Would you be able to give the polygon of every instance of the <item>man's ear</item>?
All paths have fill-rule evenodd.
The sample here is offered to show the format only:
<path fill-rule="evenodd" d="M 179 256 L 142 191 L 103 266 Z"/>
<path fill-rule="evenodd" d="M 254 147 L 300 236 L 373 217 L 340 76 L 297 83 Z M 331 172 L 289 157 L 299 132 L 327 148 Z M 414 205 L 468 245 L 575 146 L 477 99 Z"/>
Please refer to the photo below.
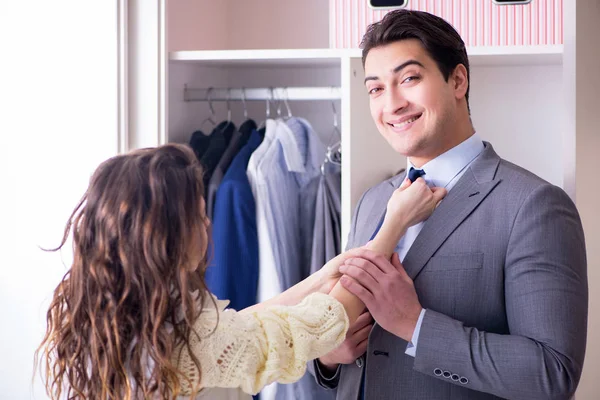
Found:
<path fill-rule="evenodd" d="M 458 64 L 454 70 L 451 76 L 451 81 L 453 84 L 453 89 L 457 100 L 461 99 L 465 97 L 469 86 L 468 76 L 466 68 L 463 64 Z"/>

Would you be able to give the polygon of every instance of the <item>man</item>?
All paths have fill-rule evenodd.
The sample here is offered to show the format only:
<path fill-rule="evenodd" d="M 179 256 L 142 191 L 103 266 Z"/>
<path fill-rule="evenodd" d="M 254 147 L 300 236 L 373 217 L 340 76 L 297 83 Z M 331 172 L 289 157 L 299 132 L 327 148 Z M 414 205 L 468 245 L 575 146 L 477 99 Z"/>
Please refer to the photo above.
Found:
<path fill-rule="evenodd" d="M 408 157 L 408 175 L 411 180 L 421 176 L 432 186 L 446 187 L 448 194 L 427 222 L 411 228 L 397 245 L 398 256 L 391 259 L 349 260 L 342 268 L 342 284 L 363 301 L 376 322 L 371 330 L 370 314 L 364 314 L 350 330 L 344 345 L 310 365 L 322 387 L 337 388 L 337 399 L 529 399 L 569 399 L 575 391 L 581 375 L 586 343 L 588 292 L 584 237 L 577 210 L 565 192 L 525 170 L 500 158 L 474 131 L 469 114 L 469 65 L 464 43 L 456 31 L 442 19 L 424 12 L 400 10 L 389 13 L 382 21 L 370 26 L 362 42 L 366 89 L 370 98 L 371 114 L 381 134 L 396 151 Z M 376 233 L 390 195 L 406 177 L 405 172 L 368 190 L 357 205 L 349 238 L 348 248 L 364 245 Z"/>

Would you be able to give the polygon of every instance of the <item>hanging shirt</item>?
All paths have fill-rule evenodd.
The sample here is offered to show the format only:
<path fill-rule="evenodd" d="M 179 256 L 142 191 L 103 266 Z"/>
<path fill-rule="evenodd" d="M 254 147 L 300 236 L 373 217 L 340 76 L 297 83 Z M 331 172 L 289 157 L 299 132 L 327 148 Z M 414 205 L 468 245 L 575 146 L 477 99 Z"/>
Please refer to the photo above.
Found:
<path fill-rule="evenodd" d="M 225 120 L 216 126 L 210 136 L 210 142 L 208 147 L 202 156 L 200 162 L 204 170 L 203 180 L 205 192 L 205 196 L 208 194 L 208 184 L 213 173 L 218 163 L 226 149 L 236 128 L 234 124 Z"/>
<path fill-rule="evenodd" d="M 281 293 L 281 287 L 275 266 L 271 240 L 267 226 L 266 215 L 269 211 L 268 206 L 268 199 L 262 190 L 259 194 L 257 186 L 259 172 L 258 165 L 269 148 L 273 144 L 277 127 L 280 122 L 270 119 L 265 120 L 264 134 L 264 138 L 261 144 L 252 155 L 248 164 L 247 174 L 254 196 L 256 203 L 256 213 L 259 255 L 258 302 L 262 302 L 271 298 Z M 260 396 L 261 400 L 274 400 L 276 395 L 277 385 L 274 383 L 267 386 L 261 391 Z"/>
<path fill-rule="evenodd" d="M 226 149 L 219 161 L 212 174 L 209 180 L 206 200 L 207 206 L 207 215 L 212 221 L 213 217 L 215 198 L 217 190 L 223 179 L 225 174 L 233 159 L 244 145 L 248 142 L 252 132 L 257 128 L 256 123 L 252 120 L 247 120 L 240 126 L 239 130 L 234 132 Z"/>
<path fill-rule="evenodd" d="M 263 191 L 258 192 L 257 183 L 259 179 L 258 165 L 269 148 L 273 144 L 277 127 L 279 122 L 269 119 L 265 123 L 265 131 L 264 138 L 262 142 L 252 155 L 248 163 L 247 175 L 256 203 L 256 215 L 259 251 L 259 271 L 258 296 L 258 303 L 267 300 L 282 292 L 281 287 L 275 266 L 275 262 L 273 253 L 271 240 L 267 226 L 266 218 L 266 214 L 270 212 L 268 198 Z"/>
<path fill-rule="evenodd" d="M 198 130 L 191 135 L 189 143 L 190 146 L 194 151 L 198 160 L 200 160 L 208 148 L 211 138 L 209 135 L 205 135 L 202 131 Z"/>
<path fill-rule="evenodd" d="M 309 274 L 316 272 L 327 262 L 334 257 L 341 253 L 341 170 L 340 166 L 327 162 L 324 166 L 324 173 L 317 178 L 318 186 L 314 209 L 315 214 L 312 235 L 312 241 L 310 251 L 310 267 Z"/>
<path fill-rule="evenodd" d="M 258 238 L 256 219 L 256 206 L 246 172 L 247 165 L 251 156 L 261 143 L 261 136 L 254 130 L 248 142 L 239 152 L 230 165 L 216 194 L 212 233 L 214 246 L 211 264 L 206 273 L 206 280 L 209 290 L 221 299 L 230 301 L 230 306 L 238 311 L 257 303 L 257 296 L 259 267 Z"/>
<path fill-rule="evenodd" d="M 303 279 L 303 269 L 308 263 L 309 257 L 302 253 L 302 244 L 301 233 L 311 235 L 314 222 L 302 214 L 301 195 L 307 195 L 304 191 L 308 189 L 308 183 L 320 174 L 320 168 L 325 156 L 325 148 L 307 120 L 293 117 L 284 122 L 279 122 L 276 126 L 274 141 L 262 157 L 258 166 L 258 197 L 266 199 L 265 207 L 267 224 L 273 250 L 274 259 L 282 289 L 285 290 Z M 311 196 L 316 197 L 314 190 Z"/>

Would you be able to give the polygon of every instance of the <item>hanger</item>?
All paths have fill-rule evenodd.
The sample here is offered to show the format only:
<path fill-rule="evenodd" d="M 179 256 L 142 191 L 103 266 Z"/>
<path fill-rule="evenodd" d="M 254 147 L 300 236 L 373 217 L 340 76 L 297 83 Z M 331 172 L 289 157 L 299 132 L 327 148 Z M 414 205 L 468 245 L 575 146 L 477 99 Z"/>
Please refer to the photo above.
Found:
<path fill-rule="evenodd" d="M 231 104 L 231 88 L 227 88 L 226 102 L 227 112 L 227 119 L 219 124 L 215 124 L 218 130 L 217 134 L 225 134 L 229 127 L 233 125 L 232 119 Z M 231 139 L 232 133 L 228 133 L 225 137 L 228 142 Z"/>
<path fill-rule="evenodd" d="M 248 114 L 246 102 L 246 91 L 245 87 L 242 87 L 242 98 L 243 110 L 244 120 L 248 120 Z"/>
<path fill-rule="evenodd" d="M 289 94 L 288 93 L 287 87 L 285 87 L 284 90 L 285 95 L 280 99 L 278 100 L 277 111 L 278 117 L 284 121 L 286 121 L 293 117 L 288 101 Z M 285 106 L 287 111 L 287 116 L 282 118 L 281 113 L 281 103 L 283 102 Z"/>
<path fill-rule="evenodd" d="M 213 127 L 217 124 L 215 120 L 215 118 L 216 114 L 213 106 L 212 101 L 211 95 L 214 89 L 213 87 L 209 87 L 207 90 L 206 95 L 206 101 L 208 101 L 210 112 L 211 113 L 209 117 L 205 118 L 202 122 L 199 129 L 203 129 L 202 128 L 206 122 L 210 122 L 211 123 Z"/>
<path fill-rule="evenodd" d="M 231 88 L 228 88 L 227 91 L 226 103 L 227 109 L 227 123 L 226 127 L 230 124 L 232 123 L 232 116 L 230 100 L 231 100 Z"/>
<path fill-rule="evenodd" d="M 271 87 L 269 88 L 270 92 L 270 99 L 266 99 L 266 116 L 265 120 L 260 123 L 257 129 L 258 130 L 259 130 L 266 127 L 266 121 L 271 118 L 270 113 L 271 115 L 270 106 L 270 100 L 274 101 L 274 89 Z"/>
<path fill-rule="evenodd" d="M 331 101 L 333 116 L 333 129 L 329 139 L 326 151 L 326 156 L 321 166 L 321 174 L 324 175 L 325 173 L 325 166 L 328 162 L 337 165 L 341 165 L 341 138 L 341 134 L 338 123 L 337 111 L 335 105 L 334 100 Z M 340 139 L 335 142 L 331 145 L 331 140 L 335 137 L 339 137 Z"/>

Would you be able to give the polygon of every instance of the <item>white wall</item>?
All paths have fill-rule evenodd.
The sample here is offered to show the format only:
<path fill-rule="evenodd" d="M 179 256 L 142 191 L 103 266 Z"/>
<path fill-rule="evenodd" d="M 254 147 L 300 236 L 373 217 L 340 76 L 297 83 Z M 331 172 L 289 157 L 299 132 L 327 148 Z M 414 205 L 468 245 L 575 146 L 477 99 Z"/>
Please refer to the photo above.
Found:
<path fill-rule="evenodd" d="M 228 21 L 230 25 L 229 48 L 233 49 L 282 48 L 329 48 L 329 0 L 228 0 Z"/>
<path fill-rule="evenodd" d="M 562 147 L 563 117 L 563 101 L 562 67 L 558 65 L 500 66 L 478 66 L 471 66 L 471 82 L 470 101 L 472 118 L 475 129 L 482 139 L 490 142 L 500 156 L 534 173 L 544 179 L 560 187 L 564 185 L 564 175 Z M 519 76 L 519 81 L 515 80 L 515 76 Z"/>
<path fill-rule="evenodd" d="M 0 398 L 14 400 L 46 397 L 41 385 L 37 383 L 32 387 L 33 352 L 45 333 L 45 314 L 52 291 L 66 270 L 59 254 L 43 253 L 37 246 L 51 247 L 59 244 L 66 219 L 86 188 L 89 177 L 98 163 L 117 152 L 116 1 L 82 2 L 78 0 L 40 0 L 22 1 L 0 0 L 0 34 L 2 51 L 0 66 L 0 132 L 2 139 L 0 164 L 0 308 Z M 67 266 L 70 259 L 70 247 L 61 254 Z"/>
<path fill-rule="evenodd" d="M 167 0 L 168 37 L 168 51 L 185 50 L 216 50 L 228 48 L 229 34 L 229 28 L 225 22 L 227 17 L 228 1 L 222 0 Z M 242 4 L 246 1 L 237 1 Z"/>
<path fill-rule="evenodd" d="M 305 48 L 329 48 L 329 0 L 169 0 L 168 5 L 168 51 L 191 50 Z"/>

